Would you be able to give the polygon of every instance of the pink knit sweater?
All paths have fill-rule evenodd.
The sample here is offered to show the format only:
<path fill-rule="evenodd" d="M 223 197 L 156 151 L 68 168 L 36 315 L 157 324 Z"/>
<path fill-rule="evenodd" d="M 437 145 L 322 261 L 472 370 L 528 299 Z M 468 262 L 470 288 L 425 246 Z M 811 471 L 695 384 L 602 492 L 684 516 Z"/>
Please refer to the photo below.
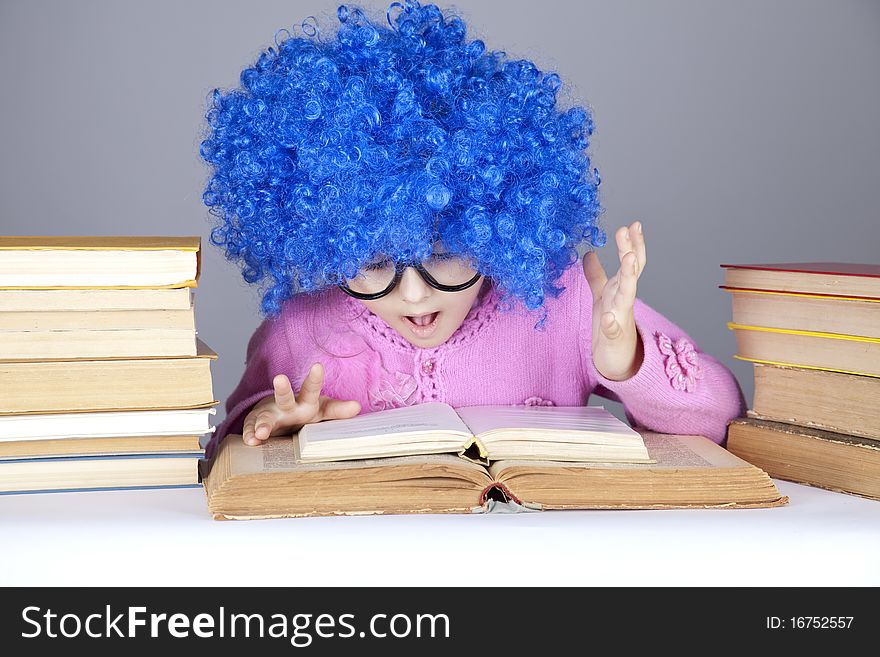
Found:
<path fill-rule="evenodd" d="M 745 412 L 745 399 L 733 374 L 715 358 L 697 350 L 691 338 L 681 329 L 637 298 L 633 311 L 644 348 L 644 360 L 637 374 L 624 381 L 610 381 L 597 372 L 591 357 L 592 294 L 579 266 L 572 266 L 559 281 L 567 289 L 557 298 L 546 298 L 548 314 L 542 330 L 534 328 L 539 316 L 518 306 L 512 310 L 499 308 L 499 293 L 488 284 L 458 330 L 442 345 L 429 349 L 416 348 L 364 306 L 335 288 L 311 295 L 301 294 L 286 302 L 279 317 L 262 322 L 248 343 L 245 373 L 226 403 L 227 415 L 208 444 L 207 457 L 211 457 L 221 441 L 230 433 L 241 433 L 244 417 L 261 398 L 273 394 L 272 378 L 280 372 L 287 375 L 297 390 L 311 365 L 319 360 L 325 367 L 324 395 L 361 402 L 362 413 L 432 401 L 444 401 L 455 407 L 473 405 L 586 405 L 591 393 L 623 403 L 630 424 L 665 433 L 704 435 L 721 444 L 725 440 L 727 421 Z"/>

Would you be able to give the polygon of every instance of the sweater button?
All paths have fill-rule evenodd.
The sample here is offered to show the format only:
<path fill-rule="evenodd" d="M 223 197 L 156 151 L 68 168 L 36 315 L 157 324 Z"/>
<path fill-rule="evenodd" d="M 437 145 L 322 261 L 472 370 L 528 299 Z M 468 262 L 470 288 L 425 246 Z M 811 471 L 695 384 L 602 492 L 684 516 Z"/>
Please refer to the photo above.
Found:
<path fill-rule="evenodd" d="M 429 375 L 433 372 L 435 363 L 433 359 L 428 359 L 424 361 L 423 360 L 421 368 L 424 375 Z"/>

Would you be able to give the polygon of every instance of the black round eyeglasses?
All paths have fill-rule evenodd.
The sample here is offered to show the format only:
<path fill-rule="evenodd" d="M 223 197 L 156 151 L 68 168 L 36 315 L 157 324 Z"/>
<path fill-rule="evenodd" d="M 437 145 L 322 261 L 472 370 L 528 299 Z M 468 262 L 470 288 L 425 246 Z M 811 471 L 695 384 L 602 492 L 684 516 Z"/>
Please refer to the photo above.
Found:
<path fill-rule="evenodd" d="M 394 263 L 389 260 L 368 266 L 354 278 L 338 285 L 346 294 L 361 300 L 376 300 L 389 294 L 398 284 L 407 268 L 412 267 L 428 285 L 435 289 L 445 292 L 458 292 L 470 288 L 480 280 L 482 274 L 476 271 L 460 258 L 443 254 L 436 254 L 426 261 L 427 266 L 418 262 L 404 262 Z"/>

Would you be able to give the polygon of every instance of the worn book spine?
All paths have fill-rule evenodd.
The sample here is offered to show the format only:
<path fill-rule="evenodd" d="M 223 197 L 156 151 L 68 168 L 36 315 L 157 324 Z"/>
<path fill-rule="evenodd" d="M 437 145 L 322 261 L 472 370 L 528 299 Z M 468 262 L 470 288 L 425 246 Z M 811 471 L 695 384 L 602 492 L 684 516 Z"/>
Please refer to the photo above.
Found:
<path fill-rule="evenodd" d="M 23 493 L 61 491 L 73 489 L 94 489 L 157 486 L 176 486 L 198 484 L 198 460 L 203 456 L 203 452 L 169 454 L 86 456 L 27 459 L 0 461 L 0 493 Z"/>
<path fill-rule="evenodd" d="M 744 289 L 756 289 L 783 292 L 791 292 L 866 299 L 880 299 L 880 265 L 874 264 L 831 262 L 814 262 L 808 263 L 723 264 L 726 286 Z"/>
<path fill-rule="evenodd" d="M 8 387 L 9 392 L 0 396 L 0 413 L 39 413 L 92 411 L 177 409 L 212 406 L 218 404 L 213 396 L 210 360 L 205 358 L 174 358 L 176 359 L 111 360 L 97 361 L 89 360 L 0 362 L 0 378 Z"/>
<path fill-rule="evenodd" d="M 727 327 L 735 332 L 737 347 L 735 358 L 754 362 L 793 367 L 812 368 L 858 375 L 880 377 L 880 339 L 866 337 L 741 325 L 730 322 Z"/>
<path fill-rule="evenodd" d="M 751 292 L 727 288 L 731 291 L 732 311 L 732 320 L 735 325 L 753 326 L 867 337 L 880 338 L 880 301 L 862 301 L 805 295 L 784 294 L 762 291 Z"/>
<path fill-rule="evenodd" d="M 0 331 L 0 360 L 39 360 L 111 358 L 128 358 L 195 356 L 197 352 L 195 331 L 189 330 L 160 329 L 129 329 L 121 330 Z"/>
<path fill-rule="evenodd" d="M 880 406 L 877 402 L 880 397 L 880 378 L 845 374 L 816 369 L 785 367 L 755 363 L 753 367 L 755 384 L 753 406 L 747 412 L 750 417 L 811 427 L 880 440 Z"/>
<path fill-rule="evenodd" d="M 729 423 L 727 447 L 730 452 L 759 467 L 772 477 L 836 491 L 880 500 L 880 442 L 818 429 L 750 418 L 738 418 Z"/>
<path fill-rule="evenodd" d="M 0 313 L 35 313 L 72 312 L 76 313 L 101 312 L 189 311 L 193 313 L 193 291 L 188 288 L 171 288 L 166 289 L 132 290 L 4 290 L 0 297 Z"/>

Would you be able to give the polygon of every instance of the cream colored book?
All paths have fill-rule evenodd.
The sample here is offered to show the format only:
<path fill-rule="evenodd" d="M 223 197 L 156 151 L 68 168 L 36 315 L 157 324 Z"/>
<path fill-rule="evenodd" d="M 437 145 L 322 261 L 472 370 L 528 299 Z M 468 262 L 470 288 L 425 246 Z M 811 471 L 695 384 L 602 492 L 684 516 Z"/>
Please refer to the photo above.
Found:
<path fill-rule="evenodd" d="M 182 310 L 124 310 L 102 311 L 45 311 L 23 312 L 0 312 L 0 334 L 20 332 L 83 331 L 128 331 L 139 330 L 196 331 L 193 307 Z"/>
<path fill-rule="evenodd" d="M 204 407 L 217 405 L 212 388 L 211 362 L 218 355 L 199 339 L 197 356 L 188 357 L 160 357 L 40 360 L 0 360 L 0 378 L 4 390 L 0 397 L 0 414 L 117 411 Z"/>
<path fill-rule="evenodd" d="M 155 288 L 196 287 L 200 265 L 200 237 L 140 236 L 0 236 L 0 289 L 114 288 Z"/>
<path fill-rule="evenodd" d="M 564 407 L 490 406 L 463 407 L 456 409 L 445 403 L 434 402 L 360 415 L 350 419 L 328 421 L 304 426 L 296 436 L 300 458 L 303 463 L 451 452 L 476 460 L 529 459 L 569 461 L 588 461 L 649 462 L 650 458 L 639 433 L 600 406 Z"/>
<path fill-rule="evenodd" d="M 138 488 L 160 488 L 194 486 L 199 484 L 198 465 L 201 452 L 183 454 L 117 455 L 6 460 L 0 461 L 0 494 Z"/>
<path fill-rule="evenodd" d="M 160 356 L 195 356 L 197 352 L 194 312 L 192 308 L 186 310 L 68 311 L 24 312 L 0 312 L 0 359 L 41 359 Z"/>
<path fill-rule="evenodd" d="M 158 310 L 191 310 L 193 303 L 193 294 L 191 288 L 167 288 L 163 289 L 53 289 L 49 290 L 29 289 L 5 289 L 0 296 L 0 313 L 11 312 L 93 311 Z"/>
<path fill-rule="evenodd" d="M 531 510 L 570 509 L 603 509 L 746 508 L 779 506 L 788 503 L 765 472 L 733 455 L 705 437 L 667 435 L 644 431 L 640 432 L 652 463 L 577 463 L 554 461 L 498 461 L 488 467 L 450 454 L 440 454 L 304 464 L 296 461 L 295 442 L 287 438 L 273 438 L 257 448 L 245 445 L 239 435 L 227 436 L 213 462 L 203 464 L 203 478 L 209 509 L 215 519 L 256 519 L 309 516 L 423 513 L 480 513 L 489 511 L 498 503 Z"/>
<path fill-rule="evenodd" d="M 0 331 L 0 359 L 70 359 L 114 357 L 127 358 L 166 356 L 195 356 L 197 352 L 195 331 L 160 329 L 116 330 L 72 330 L 51 331 Z"/>
<path fill-rule="evenodd" d="M 129 436 L 90 438 L 73 438 L 42 440 L 0 441 L 0 460 L 20 460 L 32 458 L 126 455 L 157 453 L 167 454 L 190 453 L 201 450 L 199 435 L 184 435 L 182 436 Z"/>

